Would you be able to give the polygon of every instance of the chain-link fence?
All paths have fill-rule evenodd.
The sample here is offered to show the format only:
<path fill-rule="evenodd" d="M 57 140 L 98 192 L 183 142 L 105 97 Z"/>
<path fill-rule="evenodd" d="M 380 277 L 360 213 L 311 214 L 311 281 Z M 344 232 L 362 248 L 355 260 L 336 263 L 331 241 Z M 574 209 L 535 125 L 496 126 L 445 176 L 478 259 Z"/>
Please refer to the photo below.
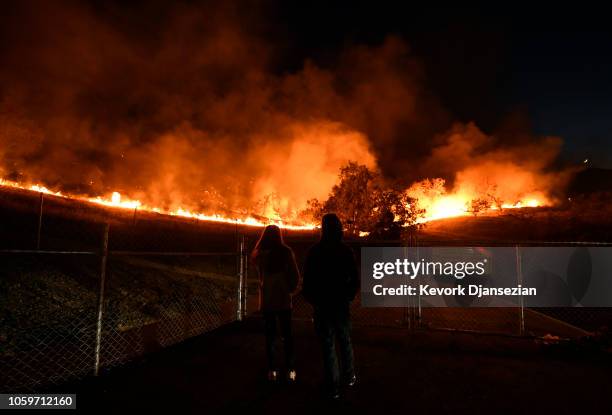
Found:
<path fill-rule="evenodd" d="M 75 205 L 61 199 L 27 194 L 20 200 L 13 195 L 6 201 L 0 193 L 0 262 L 0 391 L 27 391 L 100 372 L 152 351 L 171 345 L 241 318 L 245 313 L 254 314 L 259 310 L 259 284 L 255 272 L 249 272 L 248 254 L 255 245 L 260 229 L 162 216 L 151 213 L 83 205 Z M 353 321 L 355 325 L 452 330 L 534 336 L 579 337 L 609 325 L 612 320 L 612 308 L 527 308 L 522 306 L 498 308 L 431 307 L 419 298 L 413 298 L 407 308 L 365 308 L 357 297 L 352 306 Z M 286 241 L 294 250 L 301 269 L 308 250 L 317 240 L 312 233 L 296 232 L 286 234 Z M 417 237 L 406 241 L 348 241 L 359 258 L 361 246 L 404 246 L 408 249 L 419 249 Z M 521 243 L 478 241 L 429 241 L 427 246 L 514 246 L 519 253 Z M 294 319 L 311 319 L 313 309 L 298 294 L 294 299 Z M 517 282 L 522 277 L 517 269 Z"/>
<path fill-rule="evenodd" d="M 594 333 L 600 330 L 606 330 L 612 322 L 612 309 L 605 307 L 568 307 L 540 308 L 526 307 L 521 298 L 515 307 L 487 307 L 427 307 L 418 298 L 411 313 L 416 315 L 417 327 L 436 329 L 454 330 L 537 337 L 552 336 L 563 338 L 576 338 Z M 513 269 L 516 276 L 516 285 L 525 284 L 522 266 L 522 256 L 526 247 L 535 246 L 612 246 L 612 244 L 603 242 L 545 241 L 466 241 L 456 240 L 451 243 L 447 241 L 426 240 L 427 246 L 455 246 L 459 249 L 481 246 L 502 246 L 514 248 L 516 263 L 511 260 L 501 266 L 507 269 Z M 418 249 L 418 242 L 411 249 Z"/>
<path fill-rule="evenodd" d="M 110 209 L 106 215 L 96 207 L 62 213 L 62 199 L 54 199 L 45 206 L 42 196 L 34 208 L 0 205 L 0 215 L 9 219 L 1 222 L 0 261 L 0 390 L 5 392 L 36 391 L 49 386 L 95 374 L 149 352 L 171 345 L 241 318 L 245 311 L 246 252 L 242 235 L 230 225 L 208 224 L 206 230 L 188 220 L 154 217 L 135 220 L 132 211 L 126 218 L 124 210 Z M 49 208 L 41 215 L 42 205 Z"/>
<path fill-rule="evenodd" d="M 462 307 L 460 302 L 463 298 L 457 298 L 457 304 L 447 304 L 443 307 L 433 307 L 420 297 L 411 298 L 409 306 L 405 307 L 366 308 L 361 306 L 359 295 L 351 305 L 352 323 L 361 326 L 373 326 L 402 327 L 410 329 L 425 329 L 446 330 L 521 336 L 543 337 L 548 335 L 564 338 L 575 338 L 591 334 L 596 331 L 605 329 L 612 324 L 612 308 L 565 307 L 547 308 L 535 308 L 525 307 L 521 301 L 516 306 L 504 307 Z M 477 246 L 504 246 L 513 248 L 517 255 L 502 266 L 512 269 L 516 268 L 517 285 L 522 282 L 522 272 L 519 264 L 522 247 L 530 245 L 541 246 L 582 246 L 581 242 L 533 242 L 453 241 L 437 241 L 427 240 L 427 247 L 455 246 L 458 251 Z M 348 241 L 358 258 L 361 246 L 406 246 L 406 250 L 419 250 L 418 239 L 413 237 L 408 241 Z M 293 301 L 293 315 L 295 319 L 308 320 L 312 318 L 312 307 L 298 294 Z M 315 240 L 289 244 L 296 249 L 296 256 L 303 261 L 306 250 L 303 245 L 315 244 Z M 608 246 L 604 242 L 597 246 Z"/>

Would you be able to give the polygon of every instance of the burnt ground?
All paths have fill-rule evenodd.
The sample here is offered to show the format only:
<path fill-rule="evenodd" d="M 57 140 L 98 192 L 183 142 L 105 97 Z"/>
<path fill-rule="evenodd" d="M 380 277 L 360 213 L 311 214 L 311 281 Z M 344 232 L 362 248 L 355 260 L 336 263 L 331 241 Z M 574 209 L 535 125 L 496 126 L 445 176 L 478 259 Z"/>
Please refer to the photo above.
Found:
<path fill-rule="evenodd" d="M 115 369 L 100 377 L 59 388 L 65 392 L 78 392 L 77 407 L 83 411 L 136 411 L 140 413 L 172 409 L 174 413 L 267 413 L 271 414 L 306 413 L 455 413 L 610 413 L 612 406 L 611 360 L 606 356 L 585 358 L 574 354 L 555 353 L 530 339 L 430 331 L 413 333 L 401 328 L 354 328 L 354 338 L 359 384 L 339 402 L 329 402 L 320 393 L 320 355 L 311 322 L 295 322 L 299 381 L 294 385 L 270 385 L 265 382 L 264 346 L 261 320 L 252 317 L 241 323 L 234 323 L 161 351 L 131 365 Z"/>

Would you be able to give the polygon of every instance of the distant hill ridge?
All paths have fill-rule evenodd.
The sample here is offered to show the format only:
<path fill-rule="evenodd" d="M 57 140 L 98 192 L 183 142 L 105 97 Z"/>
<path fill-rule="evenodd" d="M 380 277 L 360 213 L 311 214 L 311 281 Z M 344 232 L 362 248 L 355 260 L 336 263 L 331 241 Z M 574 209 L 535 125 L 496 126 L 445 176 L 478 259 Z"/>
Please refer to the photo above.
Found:
<path fill-rule="evenodd" d="M 598 192 L 612 192 L 612 169 L 594 168 L 588 168 L 581 171 L 574 176 L 568 187 L 568 197 Z"/>

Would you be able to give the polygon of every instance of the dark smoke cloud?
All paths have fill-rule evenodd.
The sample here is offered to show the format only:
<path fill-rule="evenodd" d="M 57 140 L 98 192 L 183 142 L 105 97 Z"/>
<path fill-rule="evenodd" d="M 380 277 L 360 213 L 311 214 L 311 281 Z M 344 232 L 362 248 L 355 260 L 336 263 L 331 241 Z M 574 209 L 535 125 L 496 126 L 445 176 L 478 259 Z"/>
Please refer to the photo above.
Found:
<path fill-rule="evenodd" d="M 324 198 L 336 179 L 339 166 L 352 159 L 381 169 L 386 176 L 409 182 L 427 175 L 453 175 L 461 166 L 449 169 L 431 149 L 447 146 L 451 117 L 427 90 L 424 70 L 404 41 L 390 36 L 380 46 L 348 46 L 331 65 L 321 66 L 307 59 L 299 70 L 280 74 L 277 64 L 283 53 L 282 33 L 265 16 L 266 4 L 219 3 L 145 3 L 129 6 L 103 3 L 41 2 L 6 4 L 0 22 L 0 177 L 39 182 L 66 190 L 98 195 L 118 190 L 152 205 L 173 208 L 179 206 L 229 210 L 254 209 L 263 214 L 296 211 L 310 197 Z"/>

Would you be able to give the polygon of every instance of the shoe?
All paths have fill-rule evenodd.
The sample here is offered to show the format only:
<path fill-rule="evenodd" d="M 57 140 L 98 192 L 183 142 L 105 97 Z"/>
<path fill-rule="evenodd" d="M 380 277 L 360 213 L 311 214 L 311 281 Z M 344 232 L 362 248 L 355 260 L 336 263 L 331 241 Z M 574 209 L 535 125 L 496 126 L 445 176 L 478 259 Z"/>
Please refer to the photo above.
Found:
<path fill-rule="evenodd" d="M 339 400 L 340 398 L 340 389 L 337 387 L 333 387 L 335 388 L 332 388 L 329 395 L 332 400 Z"/>
<path fill-rule="evenodd" d="M 297 375 L 295 370 L 290 370 L 287 374 L 287 381 L 290 383 L 294 383 L 296 380 Z"/>
<path fill-rule="evenodd" d="M 322 395 L 325 399 L 334 400 L 339 400 L 341 397 L 341 389 L 339 384 L 334 385 L 330 385 L 330 384 L 325 383 L 321 385 L 321 391 Z"/>
<path fill-rule="evenodd" d="M 267 375 L 268 381 L 273 382 L 277 381 L 278 377 L 278 374 L 276 370 L 269 370 Z"/>
<path fill-rule="evenodd" d="M 353 375 L 347 380 L 346 385 L 348 387 L 354 387 L 356 385 L 357 381 L 357 379 L 355 375 Z"/>

